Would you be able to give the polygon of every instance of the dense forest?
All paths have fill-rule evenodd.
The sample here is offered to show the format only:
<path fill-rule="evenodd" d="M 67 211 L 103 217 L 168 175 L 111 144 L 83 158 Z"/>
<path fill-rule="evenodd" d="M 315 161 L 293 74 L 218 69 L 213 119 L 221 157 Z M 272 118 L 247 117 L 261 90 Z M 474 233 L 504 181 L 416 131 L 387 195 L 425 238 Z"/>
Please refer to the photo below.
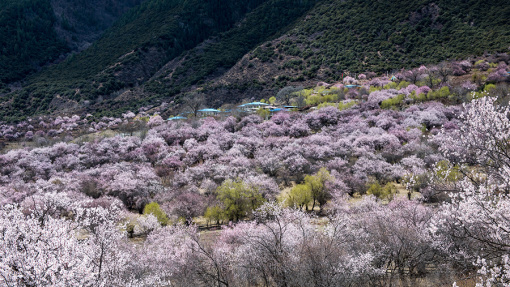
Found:
<path fill-rule="evenodd" d="M 69 37 L 69 33 L 62 33 L 65 27 L 72 31 L 77 20 L 67 20 L 69 12 L 55 18 L 44 1 L 30 1 L 42 14 L 36 18 L 24 17 L 29 21 L 44 21 L 43 25 L 37 25 L 38 29 L 46 29 L 44 41 L 37 41 L 38 45 L 47 45 L 38 49 L 17 49 L 16 53 L 43 53 L 36 62 L 15 57 L 14 52 L 1 56 L 10 57 L 0 62 L 4 70 L 1 113 L 5 120 L 18 120 L 26 115 L 66 110 L 114 115 L 139 107 L 173 100 L 178 104 L 186 93 L 198 88 L 204 89 L 217 106 L 248 97 L 255 92 L 266 94 L 274 93 L 286 85 L 309 85 L 319 81 L 338 81 L 343 75 L 369 71 L 380 73 L 429 63 L 507 51 L 510 41 L 507 19 L 510 13 L 510 5 L 505 1 L 405 1 L 304 1 L 282 0 L 260 1 L 146 1 L 124 1 L 122 7 L 135 6 L 121 16 L 99 39 L 82 52 L 73 54 L 61 63 L 47 67 L 25 79 L 22 90 L 9 88 L 4 85 L 38 69 L 40 65 L 53 60 L 68 49 L 58 35 Z M 19 37 L 7 30 L 8 48 L 13 50 Z M 50 28 L 56 22 L 62 28 L 56 35 Z M 5 9 L 2 15 L 17 15 L 14 9 Z M 27 5 L 10 4 L 26 12 Z M 22 39 L 18 46 L 33 47 Z M 29 35 L 31 30 L 26 27 L 21 34 Z"/>
<path fill-rule="evenodd" d="M 56 19 L 51 8 L 49 0 L 39 0 L 35 1 L 27 0 L 20 1 L 14 0 L 7 0 L 2 2 L 2 7 L 0 10 L 0 43 L 1 50 L 0 59 L 0 89 L 3 84 L 22 79 L 28 74 L 37 70 L 44 64 L 55 60 L 62 54 L 69 50 L 64 42 L 58 38 L 56 33 L 53 29 Z"/>
<path fill-rule="evenodd" d="M 0 41 L 2 49 L 0 64 L 0 88 L 11 82 L 22 80 L 28 75 L 39 70 L 49 63 L 55 63 L 63 60 L 69 53 L 82 51 L 91 44 L 123 14 L 130 8 L 140 4 L 142 0 L 117 0 L 113 1 L 95 0 L 85 2 L 69 0 L 65 1 L 58 0 L 10 1 L 3 1 L 0 13 Z"/>

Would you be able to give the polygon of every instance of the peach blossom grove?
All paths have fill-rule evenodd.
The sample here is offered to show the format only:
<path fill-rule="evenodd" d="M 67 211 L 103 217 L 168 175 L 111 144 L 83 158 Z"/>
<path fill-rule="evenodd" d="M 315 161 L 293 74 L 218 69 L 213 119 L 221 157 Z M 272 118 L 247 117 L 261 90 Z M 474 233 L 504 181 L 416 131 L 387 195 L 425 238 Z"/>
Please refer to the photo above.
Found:
<path fill-rule="evenodd" d="M 122 118 L 96 118 L 92 115 L 31 118 L 15 125 L 0 124 L 3 147 L 0 157 L 0 286 L 392 286 L 510 286 L 510 128 L 506 64 L 492 67 L 483 85 L 469 80 L 453 85 L 440 77 L 464 76 L 475 68 L 468 60 L 447 66 L 423 67 L 397 73 L 393 79 L 365 74 L 345 77 L 337 86 L 324 83 L 312 89 L 297 87 L 283 88 L 278 100 L 287 105 L 293 101 L 308 104 L 282 111 L 241 112 L 200 118 L 190 112 L 189 119 L 166 121 L 158 114 L 126 112 Z"/>

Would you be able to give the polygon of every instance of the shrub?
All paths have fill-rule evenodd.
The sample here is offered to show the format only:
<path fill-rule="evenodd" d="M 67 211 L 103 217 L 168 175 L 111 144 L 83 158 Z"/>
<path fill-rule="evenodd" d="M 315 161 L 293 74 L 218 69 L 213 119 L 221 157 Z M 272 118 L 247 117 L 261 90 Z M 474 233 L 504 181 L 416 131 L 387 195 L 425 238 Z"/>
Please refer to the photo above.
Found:
<path fill-rule="evenodd" d="M 451 94 L 449 89 L 448 86 L 444 86 L 438 90 L 434 91 L 430 91 L 427 95 L 427 99 L 430 100 L 434 100 L 448 98 Z"/>
<path fill-rule="evenodd" d="M 208 207 L 205 212 L 204 216 L 207 220 L 209 222 L 214 221 L 218 226 L 222 221 L 227 219 L 223 210 L 221 206 L 216 205 L 214 206 Z"/>
<path fill-rule="evenodd" d="M 408 87 L 410 84 L 409 82 L 405 81 L 401 81 L 396 88 L 396 89 L 400 90 L 400 89 Z"/>
<path fill-rule="evenodd" d="M 339 103 L 338 106 L 338 108 L 340 111 L 348 109 L 356 105 L 357 103 L 358 102 L 351 100 L 347 100 L 349 101 L 344 101 Z"/>
<path fill-rule="evenodd" d="M 386 109 L 393 107 L 400 106 L 403 102 L 405 98 L 405 95 L 401 94 L 397 96 L 389 99 L 384 100 L 381 104 L 381 108 Z"/>
<path fill-rule="evenodd" d="M 311 202 L 312 198 L 311 189 L 309 185 L 305 184 L 298 184 L 293 187 L 290 191 L 285 200 L 285 204 L 290 207 L 293 207 L 301 209 L 305 206 L 307 211 L 308 209 L 308 204 Z"/>
<path fill-rule="evenodd" d="M 373 195 L 377 197 L 379 199 L 387 199 L 391 201 L 396 193 L 397 192 L 396 188 L 393 183 L 388 183 L 384 186 L 380 186 L 379 182 L 375 182 L 375 183 L 370 184 L 366 192 L 369 195 Z"/>
<path fill-rule="evenodd" d="M 151 202 L 144 207 L 143 213 L 144 215 L 151 214 L 155 216 L 160 224 L 164 226 L 168 224 L 168 219 L 166 213 L 161 209 L 159 204 L 155 202 Z"/>
<path fill-rule="evenodd" d="M 223 210 L 224 216 L 231 221 L 237 221 L 248 216 L 264 202 L 264 199 L 255 186 L 248 185 L 240 179 L 234 180 L 228 180 L 224 181 L 217 189 L 217 199 L 221 201 L 224 207 Z"/>
<path fill-rule="evenodd" d="M 264 119 L 268 119 L 270 115 L 270 111 L 266 109 L 262 108 L 259 108 L 256 112 L 260 117 Z"/>
<path fill-rule="evenodd" d="M 398 85 L 396 84 L 398 83 L 392 82 L 389 83 L 383 86 L 385 87 L 382 88 L 387 89 L 396 89 Z"/>

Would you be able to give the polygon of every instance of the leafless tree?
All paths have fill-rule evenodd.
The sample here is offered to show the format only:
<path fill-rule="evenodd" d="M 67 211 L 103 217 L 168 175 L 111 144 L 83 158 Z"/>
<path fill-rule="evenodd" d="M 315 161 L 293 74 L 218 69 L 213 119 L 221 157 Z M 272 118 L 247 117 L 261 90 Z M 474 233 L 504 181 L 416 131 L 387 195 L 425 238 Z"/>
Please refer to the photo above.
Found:
<path fill-rule="evenodd" d="M 283 88 L 277 93 L 277 94 L 276 98 L 281 102 L 287 105 L 290 103 L 290 99 L 293 97 L 296 92 L 303 90 L 303 87 L 301 86 L 296 87 L 292 86 L 287 86 Z"/>
<path fill-rule="evenodd" d="M 192 92 L 194 93 L 189 93 L 185 95 L 184 94 L 183 105 L 184 109 L 192 113 L 194 117 L 197 117 L 198 113 L 199 110 L 203 108 L 206 102 L 206 98 L 204 93 L 199 92 Z"/>
<path fill-rule="evenodd" d="M 423 74 L 421 70 L 417 68 L 412 69 L 404 73 L 405 79 L 406 80 L 411 83 L 414 84 L 416 84 L 421 78 Z"/>
<path fill-rule="evenodd" d="M 449 76 L 452 75 L 452 71 L 451 66 L 449 63 L 443 62 L 439 64 L 435 70 L 435 74 L 441 81 L 441 83 L 447 83 L 449 79 Z"/>

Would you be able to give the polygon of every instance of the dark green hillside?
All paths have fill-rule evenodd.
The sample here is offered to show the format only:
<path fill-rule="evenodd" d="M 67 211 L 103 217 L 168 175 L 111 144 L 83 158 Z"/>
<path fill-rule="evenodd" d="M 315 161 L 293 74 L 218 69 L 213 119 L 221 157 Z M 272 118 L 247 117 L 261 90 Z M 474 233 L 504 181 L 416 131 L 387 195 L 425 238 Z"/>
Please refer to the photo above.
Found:
<path fill-rule="evenodd" d="M 23 80 L 25 76 L 56 60 L 61 61 L 70 51 L 81 51 L 97 39 L 118 17 L 126 12 L 129 8 L 140 4 L 143 0 L 14 0 L 3 0 L 0 5 L 0 86 L 16 81 Z"/>
<path fill-rule="evenodd" d="M 313 77 L 317 66 L 327 67 L 334 76 L 340 71 L 362 72 L 368 70 L 379 72 L 427 63 L 435 63 L 448 59 L 461 58 L 473 55 L 479 55 L 486 51 L 508 51 L 510 44 L 510 2 L 493 0 L 487 1 L 467 0 L 445 0 L 383 1 L 359 0 L 357 1 L 329 1 L 313 11 L 307 19 L 289 35 L 295 37 L 298 41 L 284 41 L 277 48 L 284 53 L 301 57 L 306 59 L 307 75 Z"/>
<path fill-rule="evenodd" d="M 56 24 L 54 28 L 60 38 L 64 40 L 73 51 L 80 51 L 86 48 L 91 44 L 122 15 L 126 13 L 131 8 L 140 5 L 145 0 L 89 0 L 85 1 L 81 0 L 51 0 L 51 4 L 57 19 Z"/>
<path fill-rule="evenodd" d="M 148 90 L 161 95 L 173 95 L 190 86 L 197 84 L 203 84 L 207 78 L 214 74 L 218 75 L 232 67 L 247 53 L 259 44 L 285 32 L 306 12 L 315 5 L 317 1 L 273 0 L 265 3 L 247 16 L 240 25 L 224 33 L 212 42 L 191 51 L 183 56 L 183 61 L 172 70 L 170 78 L 164 74 L 148 84 Z"/>
<path fill-rule="evenodd" d="M 53 26 L 56 20 L 49 0 L 4 0 L 1 2 L 0 17 L 0 89 L 3 82 L 4 83 L 21 79 L 29 73 L 38 69 L 42 64 L 57 59 L 60 54 L 67 51 L 67 47 L 64 42 L 58 39 L 57 35 L 53 29 Z"/>
<path fill-rule="evenodd" d="M 372 71 L 380 73 L 418 66 L 422 64 L 432 64 L 447 60 L 464 59 L 473 56 L 479 56 L 485 53 L 508 52 L 510 47 L 510 2 L 506 1 L 463 1 L 459 0 L 445 1 L 385 1 L 358 0 L 354 1 L 330 1 L 324 1 L 313 10 L 289 32 L 275 40 L 260 45 L 246 56 L 232 69 L 208 85 L 215 98 L 229 101 L 257 95 L 261 98 L 274 95 L 276 91 L 286 85 L 301 85 L 314 84 L 318 81 L 334 82 L 340 80 L 345 73 Z"/>
<path fill-rule="evenodd" d="M 4 115 L 10 118 L 19 117 L 21 108 L 24 115 L 47 111 L 52 108 L 51 103 L 55 95 L 60 95 L 63 100 L 98 102 L 120 89 L 130 87 L 146 81 L 165 63 L 208 38 L 231 28 L 249 12 L 259 6 L 265 0 L 232 0 L 226 1 L 210 0 L 206 1 L 196 0 L 189 1 L 175 0 L 148 0 L 125 15 L 95 43 L 88 49 L 71 57 L 62 63 L 47 69 L 29 79 L 29 85 L 21 92 L 17 93 L 12 101 L 13 109 L 6 109 Z"/>
<path fill-rule="evenodd" d="M 407 1 L 391 0 L 236 0 L 147 0 L 123 16 L 92 46 L 57 65 L 47 68 L 28 78 L 26 86 L 21 90 L 3 96 L 0 88 L 0 116 L 7 120 L 14 120 L 27 115 L 65 110 L 102 114 L 112 114 L 165 100 L 179 99 L 184 92 L 203 87 L 215 99 L 214 106 L 226 101 L 237 101 L 248 96 L 269 95 L 287 84 L 306 85 L 318 81 L 337 81 L 347 72 L 383 72 L 489 53 L 510 51 L 510 2 L 503 0 L 478 1 L 474 0 L 411 0 Z M 46 60 L 59 46 L 46 37 Z M 6 61 L 7 65 L 16 65 L 16 61 Z M 33 3 L 47 3 L 43 0 L 38 0 Z"/>
<path fill-rule="evenodd" d="M 212 84 L 214 89 L 210 91 L 216 99 L 231 101 L 251 96 L 261 90 L 276 90 L 288 84 L 300 84 L 304 81 L 338 81 L 345 72 L 358 72 L 372 71 L 381 73 L 402 68 L 441 62 L 445 60 L 463 58 L 488 52 L 508 51 L 510 42 L 510 1 L 426 1 L 422 0 L 406 1 L 376 1 L 368 0 L 346 1 L 321 1 L 306 17 L 297 21 L 293 29 L 278 39 L 261 45 L 252 51 L 246 59 Z M 235 40 L 242 39 L 241 43 L 248 43 L 247 32 L 238 29 L 231 31 L 217 42 L 187 54 L 183 61 L 159 79 L 150 83 L 151 91 L 170 94 L 197 83 L 203 83 L 222 68 L 229 68 L 238 51 Z M 276 23 L 279 18 L 267 13 L 253 14 L 253 18 Z M 267 31 L 260 25 L 253 24 L 244 29 L 254 31 Z M 223 91 L 218 93 L 213 90 Z"/>
<path fill-rule="evenodd" d="M 110 65 L 126 63 L 130 65 L 140 60 L 139 57 L 153 47 L 166 55 L 164 60 L 177 56 L 185 50 L 193 47 L 205 39 L 218 32 L 229 29 L 235 22 L 240 20 L 246 12 L 259 4 L 262 0 L 224 1 L 204 1 L 194 0 L 190 1 L 174 0 L 149 0 L 123 17 L 96 42 L 93 46 L 58 66 L 43 72 L 40 76 L 33 78 L 30 82 L 37 82 L 43 80 L 87 80 L 108 68 Z M 135 52 L 126 56 L 129 52 Z"/>

